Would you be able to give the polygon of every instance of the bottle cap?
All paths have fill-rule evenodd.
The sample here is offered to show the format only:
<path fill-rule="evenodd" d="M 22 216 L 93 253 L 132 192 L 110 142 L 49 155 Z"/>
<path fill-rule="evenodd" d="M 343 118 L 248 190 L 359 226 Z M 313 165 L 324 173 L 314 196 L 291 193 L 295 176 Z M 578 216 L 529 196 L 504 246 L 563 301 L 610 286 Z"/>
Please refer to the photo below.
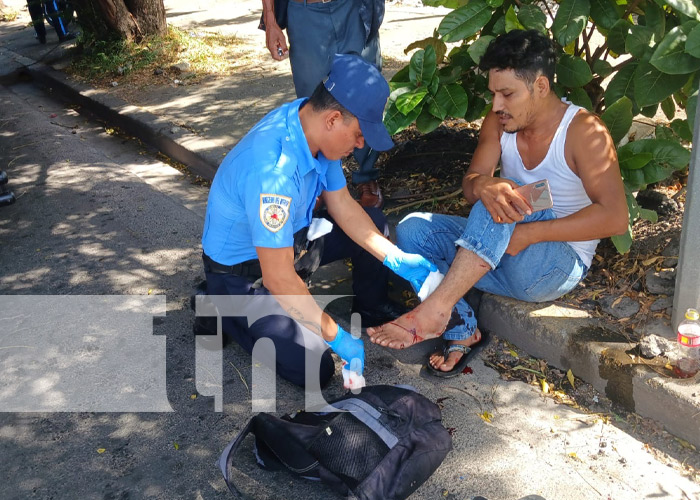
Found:
<path fill-rule="evenodd" d="M 696 309 L 690 308 L 686 310 L 685 317 L 685 318 L 689 320 L 697 321 L 700 317 L 700 315 Z"/>

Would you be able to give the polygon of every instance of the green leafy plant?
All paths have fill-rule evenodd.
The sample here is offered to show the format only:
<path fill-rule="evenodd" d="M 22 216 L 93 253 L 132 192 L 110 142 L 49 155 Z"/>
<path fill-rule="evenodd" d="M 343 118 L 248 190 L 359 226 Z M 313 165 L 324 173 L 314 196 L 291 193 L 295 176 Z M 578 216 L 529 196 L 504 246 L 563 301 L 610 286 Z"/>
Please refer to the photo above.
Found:
<path fill-rule="evenodd" d="M 473 120 L 484 116 L 491 108 L 486 76 L 478 70 L 478 63 L 492 38 L 514 29 L 535 29 L 552 37 L 560 52 L 557 65 L 555 90 L 558 95 L 600 115 L 618 146 L 621 173 L 625 187 L 630 218 L 627 234 L 613 237 L 613 242 L 620 253 L 628 252 L 632 242 L 632 224 L 639 218 L 656 221 L 656 213 L 639 207 L 633 194 L 648 185 L 666 179 L 675 171 L 688 167 L 690 153 L 682 144 L 691 142 L 700 78 L 700 0 L 499 0 L 423 0 L 423 4 L 451 8 L 431 37 L 413 42 L 406 50 L 415 50 L 409 64 L 397 73 L 390 82 L 391 94 L 384 121 L 390 133 L 395 134 L 415 122 L 417 129 L 425 133 L 432 131 L 448 116 Z M 667 126 L 656 126 L 655 138 L 626 142 L 636 115 L 653 117 L 660 108 L 671 123 Z M 686 112 L 686 119 L 674 118 L 677 107 Z"/>
<path fill-rule="evenodd" d="M 191 66 L 191 72 L 198 74 L 219 74 L 228 72 L 235 66 L 236 58 L 232 49 L 240 44 L 240 39 L 235 36 L 228 36 L 204 31 L 198 32 L 183 30 L 173 26 L 168 26 L 168 32 L 163 36 L 150 36 L 137 43 L 118 38 L 102 40 L 90 35 L 81 35 L 80 42 L 81 51 L 73 61 L 71 69 L 73 74 L 89 81 L 113 80 L 117 77 L 143 72 L 152 73 L 153 69 L 167 67 L 182 61 L 188 62 Z"/>

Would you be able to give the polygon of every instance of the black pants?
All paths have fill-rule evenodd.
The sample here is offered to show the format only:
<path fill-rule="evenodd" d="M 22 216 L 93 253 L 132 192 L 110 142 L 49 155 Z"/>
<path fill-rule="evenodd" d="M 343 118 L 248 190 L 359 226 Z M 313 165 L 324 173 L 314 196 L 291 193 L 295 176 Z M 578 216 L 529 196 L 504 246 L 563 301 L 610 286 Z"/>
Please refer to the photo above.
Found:
<path fill-rule="evenodd" d="M 59 11 L 57 0 L 27 0 L 27 5 L 37 36 L 45 39 L 46 35 L 46 31 L 44 23 L 43 3 L 46 5 L 46 10 L 51 19 L 59 39 L 65 37 L 68 32 Z"/>
<path fill-rule="evenodd" d="M 306 384 L 305 371 L 307 349 L 317 354 L 320 358 L 319 375 L 321 386 L 325 385 L 334 374 L 334 363 L 325 343 L 317 335 L 310 339 L 291 318 L 281 315 L 271 314 L 261 318 L 249 325 L 247 318 L 235 317 L 222 317 L 223 334 L 231 336 L 246 352 L 252 353 L 255 343 L 262 338 L 270 338 L 275 346 L 276 356 L 274 362 L 277 375 L 303 388 Z M 366 307 L 382 303 L 387 300 L 387 289 L 388 269 L 379 261 L 350 239 L 335 223 L 332 231 L 324 237 L 324 249 L 321 266 L 339 259 L 352 258 L 353 291 L 359 304 Z M 205 262 L 205 272 L 207 280 L 207 294 L 212 295 L 271 295 L 265 287 L 253 288 L 254 280 L 231 274 L 221 274 L 207 271 L 208 267 Z M 388 234 L 387 220 L 380 209 L 365 209 L 381 232 Z M 273 361 L 268 359 L 257 360 L 270 366 Z"/>

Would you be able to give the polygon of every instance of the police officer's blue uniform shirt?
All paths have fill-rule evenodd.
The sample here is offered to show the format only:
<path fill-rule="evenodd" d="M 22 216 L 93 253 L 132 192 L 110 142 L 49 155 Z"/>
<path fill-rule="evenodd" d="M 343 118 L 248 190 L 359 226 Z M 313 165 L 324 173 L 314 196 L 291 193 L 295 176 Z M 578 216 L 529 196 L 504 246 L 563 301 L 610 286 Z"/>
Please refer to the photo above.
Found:
<path fill-rule="evenodd" d="M 293 234 L 310 224 L 317 196 L 323 191 L 333 191 L 343 188 L 346 183 L 340 160 L 327 160 L 320 151 L 316 159 L 312 156 L 299 119 L 299 108 L 307 99 L 302 97 L 267 114 L 234 148 L 221 163 L 210 190 L 202 240 L 204 254 L 220 264 L 231 265 L 257 258 L 255 247 L 280 248 L 293 246 Z"/>

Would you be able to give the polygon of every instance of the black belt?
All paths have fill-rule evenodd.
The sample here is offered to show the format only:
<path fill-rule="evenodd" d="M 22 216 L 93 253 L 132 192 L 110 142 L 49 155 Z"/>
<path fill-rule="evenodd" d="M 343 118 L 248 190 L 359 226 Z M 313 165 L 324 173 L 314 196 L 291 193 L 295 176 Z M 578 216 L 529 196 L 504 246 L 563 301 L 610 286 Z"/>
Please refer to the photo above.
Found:
<path fill-rule="evenodd" d="M 218 263 L 203 253 L 202 256 L 203 259 L 205 272 L 216 274 L 230 274 L 250 279 L 254 281 L 262 277 L 262 273 L 259 261 L 258 259 L 253 259 L 233 265 L 225 265 Z"/>

